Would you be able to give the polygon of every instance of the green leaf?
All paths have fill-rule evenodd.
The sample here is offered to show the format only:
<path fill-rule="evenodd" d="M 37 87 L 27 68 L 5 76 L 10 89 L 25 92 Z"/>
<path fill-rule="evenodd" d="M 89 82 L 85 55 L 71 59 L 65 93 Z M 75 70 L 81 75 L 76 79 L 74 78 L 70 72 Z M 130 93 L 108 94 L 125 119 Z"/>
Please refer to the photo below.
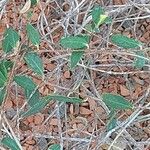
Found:
<path fill-rule="evenodd" d="M 17 46 L 17 42 L 19 42 L 20 37 L 16 31 L 11 28 L 10 28 L 6 29 L 6 30 L 4 34 L 4 38 L 2 42 L 2 47 L 4 52 L 7 53 L 12 52 L 13 48 L 15 48 Z"/>
<path fill-rule="evenodd" d="M 37 88 L 37 90 L 33 89 L 35 90 L 25 90 L 25 95 L 28 103 L 31 107 L 36 104 L 39 100 L 40 98 L 40 94 Z"/>
<path fill-rule="evenodd" d="M 104 93 L 103 95 L 102 93 L 102 98 L 104 102 L 109 108 L 113 110 L 114 109 L 132 109 L 133 107 L 133 106 L 128 100 L 123 97 L 119 95 L 108 93 Z"/>
<path fill-rule="evenodd" d="M 72 70 L 75 66 L 76 67 L 77 64 L 80 60 L 84 53 L 84 51 L 73 51 L 70 58 L 71 60 L 71 65 L 70 66 Z"/>
<path fill-rule="evenodd" d="M 33 6 L 37 4 L 39 0 L 31 0 L 31 6 Z"/>
<path fill-rule="evenodd" d="M 20 149 L 15 140 L 7 136 L 8 137 L 4 137 L 1 141 L 2 144 L 7 147 L 11 149 L 12 150 L 20 150 Z"/>
<path fill-rule="evenodd" d="M 107 131 L 109 131 L 113 129 L 117 126 L 117 121 L 115 117 L 113 118 L 111 118 L 107 124 Z"/>
<path fill-rule="evenodd" d="M 27 12 L 27 18 L 30 19 L 31 19 L 31 18 L 33 15 L 33 10 L 31 10 Z"/>
<path fill-rule="evenodd" d="M 14 81 L 20 86 L 26 90 L 33 91 L 37 86 L 36 85 L 30 77 L 25 75 L 18 75 L 14 77 Z"/>
<path fill-rule="evenodd" d="M 107 124 L 107 131 L 109 131 L 116 127 L 117 126 L 116 113 L 115 111 L 111 111 L 109 115 L 109 120 Z"/>
<path fill-rule="evenodd" d="M 48 150 L 61 150 L 61 148 L 60 144 L 54 144 L 50 146 L 49 146 Z"/>
<path fill-rule="evenodd" d="M 0 88 L 4 86 L 6 84 L 7 80 L 7 76 L 8 76 L 6 67 L 4 66 L 4 62 L 2 62 L 4 61 L 0 62 Z"/>
<path fill-rule="evenodd" d="M 36 30 L 32 25 L 28 23 L 26 27 L 27 33 L 27 35 L 29 39 L 32 43 L 33 45 L 38 46 L 39 46 L 40 42 L 40 36 L 38 30 L 37 32 L 37 28 Z"/>
<path fill-rule="evenodd" d="M 45 99 L 52 99 L 60 102 L 64 102 L 77 103 L 82 103 L 82 100 L 80 98 L 72 97 L 68 97 L 60 95 L 49 95 L 45 97 L 47 98 Z"/>
<path fill-rule="evenodd" d="M 40 57 L 39 57 L 37 53 L 33 52 L 28 52 L 30 53 L 26 53 L 24 57 L 25 61 L 27 64 L 29 68 L 30 68 L 36 73 L 41 76 L 45 75 L 44 74 L 44 70 L 42 61 Z"/>
<path fill-rule="evenodd" d="M 127 38 L 129 37 L 119 34 L 115 34 L 111 36 L 111 39 L 112 43 L 113 43 L 120 47 L 127 49 L 132 48 L 130 49 L 137 48 L 138 48 L 142 46 L 142 43 L 132 38 Z"/>
<path fill-rule="evenodd" d="M 11 68 L 12 69 L 14 63 L 12 61 L 8 60 L 2 60 L 2 62 L 3 62 L 6 69 L 8 72 Z"/>
<path fill-rule="evenodd" d="M 139 55 L 134 59 L 134 61 L 133 66 L 138 69 L 142 69 L 140 68 L 144 67 L 145 63 L 146 63 L 146 59 L 139 57 L 138 56 L 140 56 L 145 57 L 145 56 L 144 52 L 140 51 L 139 51 L 135 53 L 137 54 L 135 55 Z"/>
<path fill-rule="evenodd" d="M 30 77 L 29 77 L 25 75 L 18 75 L 20 76 L 15 76 L 14 79 L 15 82 L 24 89 L 25 93 L 25 95 L 27 99 L 28 104 L 32 107 L 34 105 L 38 102 L 40 98 L 40 94 L 37 88 L 37 86 Z"/>
<path fill-rule="evenodd" d="M 24 118 L 35 114 L 38 113 L 43 110 L 45 106 L 50 102 L 44 99 L 43 99 L 39 101 L 34 105 L 27 111 L 21 114 L 22 118 Z"/>
<path fill-rule="evenodd" d="M 78 35 L 76 36 L 63 37 L 60 41 L 60 43 L 64 48 L 79 49 L 84 49 L 88 47 L 89 40 L 89 36 L 87 35 L 82 36 L 84 35 Z"/>
<path fill-rule="evenodd" d="M 6 92 L 6 88 L 4 87 L 2 88 L 0 88 L 0 106 L 1 106 L 4 100 Z"/>
<path fill-rule="evenodd" d="M 55 100 L 60 102 L 64 102 L 77 103 L 82 103 L 82 100 L 78 98 L 74 97 L 67 97 L 59 95 L 49 95 L 44 97 L 34 105 L 26 112 L 20 115 L 23 117 L 25 117 L 36 114 L 37 113 L 38 113 L 44 109 L 44 108 L 50 101 Z"/>
<path fill-rule="evenodd" d="M 105 19 L 105 24 L 111 24 L 112 22 L 112 18 L 108 17 Z"/>
<path fill-rule="evenodd" d="M 100 17 L 102 14 L 103 16 L 105 12 L 103 11 L 105 10 L 101 9 L 103 8 L 98 5 L 94 6 L 94 8 L 92 10 L 92 19 L 96 26 L 98 26 L 98 25 L 100 21 Z"/>

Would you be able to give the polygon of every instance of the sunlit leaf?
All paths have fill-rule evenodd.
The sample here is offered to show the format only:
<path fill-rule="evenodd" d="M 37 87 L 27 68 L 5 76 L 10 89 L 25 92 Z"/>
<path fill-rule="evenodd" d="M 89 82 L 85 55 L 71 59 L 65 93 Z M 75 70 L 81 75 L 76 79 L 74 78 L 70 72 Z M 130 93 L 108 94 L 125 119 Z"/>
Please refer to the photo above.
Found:
<path fill-rule="evenodd" d="M 131 48 L 131 49 L 134 48 L 138 48 L 142 46 L 142 43 L 132 38 L 127 38 L 129 37 L 119 34 L 115 34 L 111 36 L 111 39 L 112 43 L 113 43 L 120 47 L 128 49 Z"/>
<path fill-rule="evenodd" d="M 34 52 L 30 52 L 26 54 L 25 54 L 24 58 L 26 63 L 27 63 L 28 66 L 36 73 L 41 76 L 43 76 L 44 72 L 43 64 L 41 59 L 38 55 L 38 54 Z"/>
<path fill-rule="evenodd" d="M 8 137 L 4 137 L 1 141 L 2 144 L 7 147 L 11 149 L 12 150 L 20 150 L 19 146 L 18 145 L 15 140 L 7 136 Z"/>
<path fill-rule="evenodd" d="M 88 47 L 89 39 L 90 39 L 88 35 L 83 35 L 85 36 L 79 35 L 75 36 L 63 37 L 60 41 L 61 46 L 65 47 L 63 48 L 79 49 L 84 49 Z"/>
<path fill-rule="evenodd" d="M 111 109 L 132 109 L 133 107 L 133 106 L 128 100 L 123 97 L 119 95 L 108 93 L 104 93 L 103 95 L 102 93 L 102 98 L 105 104 Z"/>
<path fill-rule="evenodd" d="M 100 15 L 104 15 L 105 12 L 104 12 L 103 8 L 98 5 L 94 6 L 94 8 L 92 10 L 92 19 L 96 26 L 97 26 L 100 20 Z"/>
<path fill-rule="evenodd" d="M 40 36 L 38 30 L 37 32 L 37 28 L 36 30 L 29 22 L 26 27 L 27 33 L 29 39 L 32 43 L 33 44 L 36 46 L 39 46 L 40 42 Z"/>
<path fill-rule="evenodd" d="M 17 32 L 13 29 L 11 28 L 7 28 L 4 34 L 4 38 L 2 42 L 2 47 L 4 52 L 7 53 L 12 52 L 12 50 L 16 47 L 18 42 L 19 42 L 20 37 Z"/>
<path fill-rule="evenodd" d="M 77 64 L 80 60 L 84 53 L 84 51 L 73 51 L 71 55 L 70 59 L 71 63 L 70 61 L 71 64 L 70 67 L 72 70 L 75 66 L 76 67 Z"/>

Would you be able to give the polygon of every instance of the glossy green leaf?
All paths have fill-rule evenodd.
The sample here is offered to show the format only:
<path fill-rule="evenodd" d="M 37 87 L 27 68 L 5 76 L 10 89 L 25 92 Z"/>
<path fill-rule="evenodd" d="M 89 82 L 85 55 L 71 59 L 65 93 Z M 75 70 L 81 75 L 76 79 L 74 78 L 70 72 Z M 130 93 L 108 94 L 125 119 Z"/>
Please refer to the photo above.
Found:
<path fill-rule="evenodd" d="M 30 77 L 25 75 L 18 75 L 14 77 L 14 81 L 20 86 L 26 90 L 33 91 L 36 87 L 36 85 Z"/>
<path fill-rule="evenodd" d="M 109 108 L 113 110 L 114 109 L 132 109 L 133 107 L 133 106 L 128 100 L 123 97 L 119 95 L 108 93 L 104 93 L 103 95 L 102 93 L 102 98 L 104 102 Z"/>
<path fill-rule="evenodd" d="M 111 36 L 111 39 L 112 43 L 116 44 L 118 46 L 126 49 L 130 49 L 131 47 L 131 49 L 136 48 L 138 48 L 142 46 L 142 43 L 132 38 L 127 38 L 129 37 L 119 34 L 115 34 Z"/>
<path fill-rule="evenodd" d="M 72 70 L 75 66 L 76 68 L 77 63 L 79 62 L 82 57 L 84 53 L 84 51 L 73 51 L 70 58 L 70 63 L 71 63 L 70 67 Z"/>
<path fill-rule="evenodd" d="M 33 71 L 34 72 L 41 76 L 43 76 L 44 72 L 43 64 L 41 59 L 36 52 L 30 52 L 26 54 L 25 54 L 24 58 L 26 63 L 27 63 L 28 67 L 32 69 Z"/>
<path fill-rule="evenodd" d="M 88 35 L 83 35 L 85 36 L 79 35 L 75 36 L 64 37 L 60 40 L 60 44 L 65 48 L 78 49 L 84 49 L 88 47 L 88 44 L 90 39 Z"/>
<path fill-rule="evenodd" d="M 6 92 L 6 88 L 4 87 L 2 88 L 0 88 L 0 106 L 1 106 L 4 100 Z"/>
<path fill-rule="evenodd" d="M 35 90 L 25 90 L 25 95 L 28 103 L 31 107 L 36 104 L 39 100 L 40 98 L 40 94 L 37 88 L 37 90 L 33 89 Z"/>
<path fill-rule="evenodd" d="M 137 52 L 136 53 L 137 57 L 136 58 L 134 59 L 134 63 L 133 64 L 135 68 L 140 69 L 143 67 L 144 67 L 145 63 L 146 63 L 146 59 L 142 58 L 140 58 L 143 57 L 145 57 L 145 56 L 144 52 L 140 51 L 139 51 Z M 142 56 L 141 57 L 138 57 L 139 56 Z"/>
<path fill-rule="evenodd" d="M 92 10 L 92 19 L 96 26 L 99 24 L 100 19 L 100 15 L 104 15 L 104 11 L 103 8 L 98 5 L 94 6 L 94 8 Z"/>
<path fill-rule="evenodd" d="M 29 39 L 32 43 L 33 45 L 38 46 L 39 46 L 40 42 L 40 36 L 38 30 L 37 32 L 37 28 L 36 30 L 29 22 L 26 27 L 27 33 L 27 35 Z"/>
<path fill-rule="evenodd" d="M 4 86 L 5 85 L 7 81 L 7 75 L 8 77 L 7 72 L 7 70 L 5 66 L 3 61 L 1 62 L 0 63 L 0 88 Z"/>
<path fill-rule="evenodd" d="M 11 28 L 10 28 L 6 29 L 6 30 L 4 34 L 4 38 L 2 42 L 2 47 L 4 52 L 7 53 L 12 52 L 13 48 L 15 48 L 17 46 L 17 42 L 19 42 L 20 37 L 16 31 Z"/>
<path fill-rule="evenodd" d="M 61 148 L 60 144 L 54 144 L 50 146 L 49 146 L 48 150 L 61 150 Z"/>
<path fill-rule="evenodd" d="M 11 149 L 12 150 L 20 150 L 19 146 L 18 145 L 15 140 L 7 136 L 8 137 L 4 137 L 1 141 L 2 144 L 7 147 Z"/>
<path fill-rule="evenodd" d="M 33 6 L 37 4 L 39 0 L 31 0 L 31 6 Z"/>

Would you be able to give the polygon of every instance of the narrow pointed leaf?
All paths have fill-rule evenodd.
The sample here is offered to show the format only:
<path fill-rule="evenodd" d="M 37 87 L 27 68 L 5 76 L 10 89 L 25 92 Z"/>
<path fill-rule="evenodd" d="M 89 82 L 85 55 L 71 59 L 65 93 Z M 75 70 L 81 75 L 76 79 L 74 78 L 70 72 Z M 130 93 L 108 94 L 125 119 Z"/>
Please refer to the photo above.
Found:
<path fill-rule="evenodd" d="M 84 51 L 73 51 L 71 55 L 70 62 L 71 60 L 70 64 L 71 63 L 70 67 L 71 67 L 72 70 L 75 66 L 76 67 L 77 64 L 80 60 L 84 53 Z"/>
<path fill-rule="evenodd" d="M 104 93 L 103 95 L 102 93 L 102 98 L 104 102 L 109 108 L 113 110 L 114 109 L 132 109 L 133 107 L 133 106 L 128 100 L 123 97 L 119 95 L 108 93 Z"/>
<path fill-rule="evenodd" d="M 2 144 L 7 147 L 11 149 L 12 150 L 20 150 L 19 146 L 18 145 L 15 140 L 7 136 L 8 137 L 4 137 L 1 141 Z"/>
<path fill-rule="evenodd" d="M 0 88 L 4 86 L 5 85 L 7 81 L 7 75 L 8 77 L 7 73 L 7 70 L 5 66 L 4 67 L 4 62 L 2 62 L 4 61 L 0 62 Z"/>
<path fill-rule="evenodd" d="M 24 118 L 35 114 L 38 113 L 44 109 L 45 107 L 45 106 L 50 102 L 45 100 L 41 100 L 39 101 L 34 105 L 27 111 L 21 114 L 22 117 Z"/>
<path fill-rule="evenodd" d="M 109 131 L 113 129 L 117 126 L 117 121 L 115 117 L 112 118 L 111 117 L 107 124 L 107 131 Z"/>
<path fill-rule="evenodd" d="M 45 99 L 52 99 L 60 102 L 64 102 L 75 103 L 82 103 L 82 100 L 80 98 L 72 97 L 68 97 L 60 95 L 49 95 L 45 97 L 47 98 Z"/>
<path fill-rule="evenodd" d="M 31 78 L 25 75 L 18 75 L 14 77 L 14 81 L 20 86 L 26 90 L 33 91 L 36 87 L 36 85 Z"/>
<path fill-rule="evenodd" d="M 107 125 L 107 131 L 109 131 L 116 127 L 117 126 L 116 113 L 113 109 L 112 111 L 110 111 L 109 115 L 109 119 Z"/>
<path fill-rule="evenodd" d="M 1 106 L 4 100 L 6 92 L 6 88 L 4 87 L 2 88 L 0 88 L 0 106 Z"/>
<path fill-rule="evenodd" d="M 142 46 L 142 43 L 132 38 L 127 38 L 129 37 L 119 34 L 115 34 L 111 36 L 111 39 L 112 43 L 116 44 L 118 46 L 123 48 L 128 49 L 138 48 Z"/>
<path fill-rule="evenodd" d="M 134 63 L 133 64 L 135 68 L 140 69 L 143 67 L 144 67 L 145 63 L 146 63 L 146 59 L 139 57 L 138 56 L 140 56 L 145 57 L 144 53 L 141 51 L 139 51 L 135 54 L 138 55 L 135 59 L 134 58 Z"/>
<path fill-rule="evenodd" d="M 61 46 L 65 48 L 78 49 L 84 49 L 88 47 L 89 40 L 89 36 L 85 35 L 84 36 L 80 35 L 75 36 L 63 37 L 60 41 Z"/>
<path fill-rule="evenodd" d="M 44 72 L 43 64 L 41 59 L 38 55 L 38 54 L 34 52 L 30 52 L 26 54 L 25 54 L 24 58 L 26 63 L 27 63 L 28 67 L 32 69 L 33 71 L 34 72 L 41 76 L 43 76 Z"/>
<path fill-rule="evenodd" d="M 48 150 L 61 150 L 61 148 L 60 144 L 54 144 L 50 146 L 49 146 Z"/>
<path fill-rule="evenodd" d="M 21 75 L 19 76 L 15 76 L 14 79 L 15 82 L 24 89 L 26 98 L 28 103 L 31 107 L 36 104 L 39 100 L 40 98 L 40 94 L 37 88 L 37 86 L 30 77 L 29 77 L 25 75 Z"/>
<path fill-rule="evenodd" d="M 37 88 L 37 90 L 33 89 L 35 90 L 25 90 L 25 95 L 28 103 L 31 107 L 35 105 L 39 100 L 40 98 L 40 94 Z"/>
<path fill-rule="evenodd" d="M 74 97 L 67 97 L 59 95 L 49 95 L 44 97 L 34 105 L 26 112 L 25 112 L 22 114 L 21 115 L 23 118 L 28 116 L 33 115 L 37 113 L 38 113 L 43 110 L 48 103 L 53 100 L 60 101 L 58 102 L 63 102 L 78 103 L 82 103 L 82 100 L 78 98 Z"/>
<path fill-rule="evenodd" d="M 37 28 L 36 30 L 32 25 L 28 23 L 26 27 L 27 33 L 27 35 L 29 39 L 32 43 L 33 45 L 38 46 L 39 46 L 40 42 L 40 36 L 38 30 L 37 32 Z"/>
<path fill-rule="evenodd" d="M 2 42 L 2 47 L 4 52 L 7 53 L 12 52 L 13 48 L 15 48 L 16 47 L 18 42 L 19 42 L 20 37 L 17 32 L 13 29 L 12 28 L 8 28 L 8 30 L 7 28 L 4 34 L 4 38 Z"/>

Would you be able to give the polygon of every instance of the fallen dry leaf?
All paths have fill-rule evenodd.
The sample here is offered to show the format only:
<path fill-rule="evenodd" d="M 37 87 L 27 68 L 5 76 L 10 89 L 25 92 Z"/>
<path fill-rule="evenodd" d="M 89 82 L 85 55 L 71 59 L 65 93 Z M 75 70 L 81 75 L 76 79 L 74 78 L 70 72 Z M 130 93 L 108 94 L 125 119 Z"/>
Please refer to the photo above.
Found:
<path fill-rule="evenodd" d="M 130 95 L 130 91 L 125 87 L 126 86 L 120 85 L 120 91 L 122 96 L 126 96 Z"/>

